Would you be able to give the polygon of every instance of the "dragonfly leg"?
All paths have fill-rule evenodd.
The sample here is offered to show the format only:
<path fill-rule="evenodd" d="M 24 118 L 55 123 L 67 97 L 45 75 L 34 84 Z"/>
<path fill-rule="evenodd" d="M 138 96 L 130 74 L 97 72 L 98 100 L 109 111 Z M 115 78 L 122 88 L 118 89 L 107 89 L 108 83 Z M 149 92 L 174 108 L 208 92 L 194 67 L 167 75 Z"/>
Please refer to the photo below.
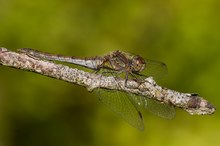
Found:
<path fill-rule="evenodd" d="M 129 87 L 127 85 L 128 77 L 128 73 L 126 73 L 125 83 L 125 87 Z"/>
<path fill-rule="evenodd" d="M 100 70 L 100 68 L 99 68 L 95 70 L 94 68 L 94 73 L 97 74 Z"/>
<path fill-rule="evenodd" d="M 136 74 L 130 73 L 126 73 L 125 86 L 125 87 L 130 88 L 132 88 L 128 86 L 127 83 L 129 76 L 133 77 L 132 78 L 132 80 L 136 81 L 138 84 L 139 85 L 135 87 L 131 87 L 135 89 L 140 87 L 139 86 L 145 81 L 143 79 L 139 78 L 136 76 L 134 75 Z"/>

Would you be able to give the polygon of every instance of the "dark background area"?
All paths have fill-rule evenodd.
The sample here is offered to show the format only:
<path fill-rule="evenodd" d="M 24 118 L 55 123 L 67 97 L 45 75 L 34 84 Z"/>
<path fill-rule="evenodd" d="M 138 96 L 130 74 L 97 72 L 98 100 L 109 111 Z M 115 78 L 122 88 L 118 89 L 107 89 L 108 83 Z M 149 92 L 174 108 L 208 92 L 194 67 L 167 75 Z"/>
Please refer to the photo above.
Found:
<path fill-rule="evenodd" d="M 215 115 L 193 116 L 177 108 L 176 118 L 172 120 L 166 120 L 144 112 L 145 126 L 145 132 L 140 132 L 129 125 L 100 103 L 94 93 L 90 93 L 84 88 L 61 81 L 36 74 L 2 66 L 0 66 L 0 146 L 46 146 L 50 145 L 57 146 L 63 145 L 68 146 L 76 145 L 81 146 L 91 145 L 102 146 L 125 145 L 130 146 L 135 145 L 142 146 L 146 145 L 181 146 L 205 146 L 209 145 L 216 146 L 220 144 L 220 116 L 218 111 L 220 104 L 219 92 L 220 58 L 220 17 L 219 0 L 193 0 L 171 0 L 167 1 L 159 0 L 141 0 L 133 1 L 99 0 L 95 1 L 83 0 L 31 0 L 0 0 L 0 46 L 13 50 L 26 47 L 53 53 L 77 56 L 91 56 L 102 55 L 114 50 L 121 50 L 141 55 L 145 58 L 161 61 L 167 63 L 169 74 L 158 84 L 181 92 L 198 93 L 217 107 Z"/>

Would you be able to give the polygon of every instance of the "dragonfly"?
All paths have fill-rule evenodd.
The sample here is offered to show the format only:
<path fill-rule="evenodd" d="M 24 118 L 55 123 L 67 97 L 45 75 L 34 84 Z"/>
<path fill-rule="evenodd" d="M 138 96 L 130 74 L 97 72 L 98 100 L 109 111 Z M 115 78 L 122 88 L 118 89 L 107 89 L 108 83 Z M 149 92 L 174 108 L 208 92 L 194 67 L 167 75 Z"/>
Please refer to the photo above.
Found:
<path fill-rule="evenodd" d="M 70 63 L 88 68 L 94 70 L 95 70 L 97 74 L 101 70 L 109 75 L 114 76 L 115 79 L 121 74 L 124 79 L 125 77 L 125 86 L 127 86 L 127 81 L 131 78 L 138 81 L 142 81 L 143 78 L 150 77 L 159 78 L 167 73 L 167 69 L 166 64 L 162 63 L 163 62 L 147 59 L 145 59 L 139 55 L 136 55 L 118 50 L 114 51 L 102 56 L 86 57 L 64 56 L 64 55 L 48 53 L 28 48 L 23 48 L 18 50 L 19 52 L 27 55 L 34 58 L 47 60 L 52 61 L 57 61 Z M 134 127 L 140 130 L 144 130 L 144 125 L 142 113 L 146 109 L 150 112 L 160 117 L 167 119 L 171 119 L 175 117 L 175 110 L 173 106 L 168 104 L 163 104 L 149 98 L 141 96 L 131 94 L 119 91 L 115 91 L 104 89 L 98 88 L 96 92 L 100 101 L 104 104 L 110 109 L 116 113 L 121 117 L 128 123 Z"/>

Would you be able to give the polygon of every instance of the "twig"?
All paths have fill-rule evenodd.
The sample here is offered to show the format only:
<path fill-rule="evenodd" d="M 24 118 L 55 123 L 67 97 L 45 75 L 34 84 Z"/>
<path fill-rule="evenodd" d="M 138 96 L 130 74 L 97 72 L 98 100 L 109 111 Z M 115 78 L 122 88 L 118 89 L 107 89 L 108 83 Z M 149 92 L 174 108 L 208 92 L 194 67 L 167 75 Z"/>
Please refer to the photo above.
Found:
<path fill-rule="evenodd" d="M 96 88 L 103 88 L 111 90 L 117 90 L 151 98 L 159 102 L 169 104 L 182 109 L 193 115 L 195 114 L 199 115 L 208 114 L 213 114 L 215 111 L 215 107 L 211 105 L 208 101 L 204 99 L 197 94 L 192 93 L 182 93 L 162 87 L 156 84 L 152 77 L 146 78 L 144 83 L 140 84 L 133 80 L 128 80 L 126 87 L 125 84 L 125 80 L 119 78 L 115 80 L 115 78 L 110 76 L 103 76 L 100 74 L 91 73 L 80 70 L 75 68 L 71 68 L 67 66 L 47 61 L 35 59 L 28 56 L 24 54 L 10 51 L 5 48 L 0 48 L 0 64 L 6 66 L 13 67 L 19 69 L 30 71 L 61 80 L 85 87 L 90 91 Z"/>

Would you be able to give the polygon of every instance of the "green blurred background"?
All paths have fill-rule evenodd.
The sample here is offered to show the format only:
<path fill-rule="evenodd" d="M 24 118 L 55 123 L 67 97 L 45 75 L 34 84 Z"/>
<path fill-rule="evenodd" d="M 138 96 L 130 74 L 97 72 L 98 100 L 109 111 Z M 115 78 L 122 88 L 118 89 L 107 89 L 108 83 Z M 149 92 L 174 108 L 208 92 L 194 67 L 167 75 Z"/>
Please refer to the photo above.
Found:
<path fill-rule="evenodd" d="M 13 50 L 26 47 L 54 53 L 78 56 L 88 56 L 101 55 L 118 49 L 141 55 L 146 58 L 162 61 L 167 64 L 170 73 L 159 84 L 178 91 L 198 93 L 217 107 L 217 111 L 214 115 L 208 116 L 192 116 L 177 108 L 176 118 L 172 120 L 165 120 L 148 113 L 144 113 L 145 125 L 145 132 L 140 132 L 123 121 L 98 101 L 94 93 L 90 93 L 84 88 L 61 81 L 36 74 L 2 66 L 0 66 L 0 146 L 71 146 L 75 145 L 80 146 L 94 145 L 99 146 L 113 146 L 117 145 L 138 146 L 152 145 L 175 146 L 206 146 L 210 145 L 217 146 L 220 142 L 220 115 L 218 111 L 220 104 L 219 90 L 220 72 L 220 8 L 220 0 L 214 0 L 171 0 L 167 1 L 161 0 L 140 0 L 134 1 L 118 0 L 71 0 L 0 0 L 0 46 Z"/>

